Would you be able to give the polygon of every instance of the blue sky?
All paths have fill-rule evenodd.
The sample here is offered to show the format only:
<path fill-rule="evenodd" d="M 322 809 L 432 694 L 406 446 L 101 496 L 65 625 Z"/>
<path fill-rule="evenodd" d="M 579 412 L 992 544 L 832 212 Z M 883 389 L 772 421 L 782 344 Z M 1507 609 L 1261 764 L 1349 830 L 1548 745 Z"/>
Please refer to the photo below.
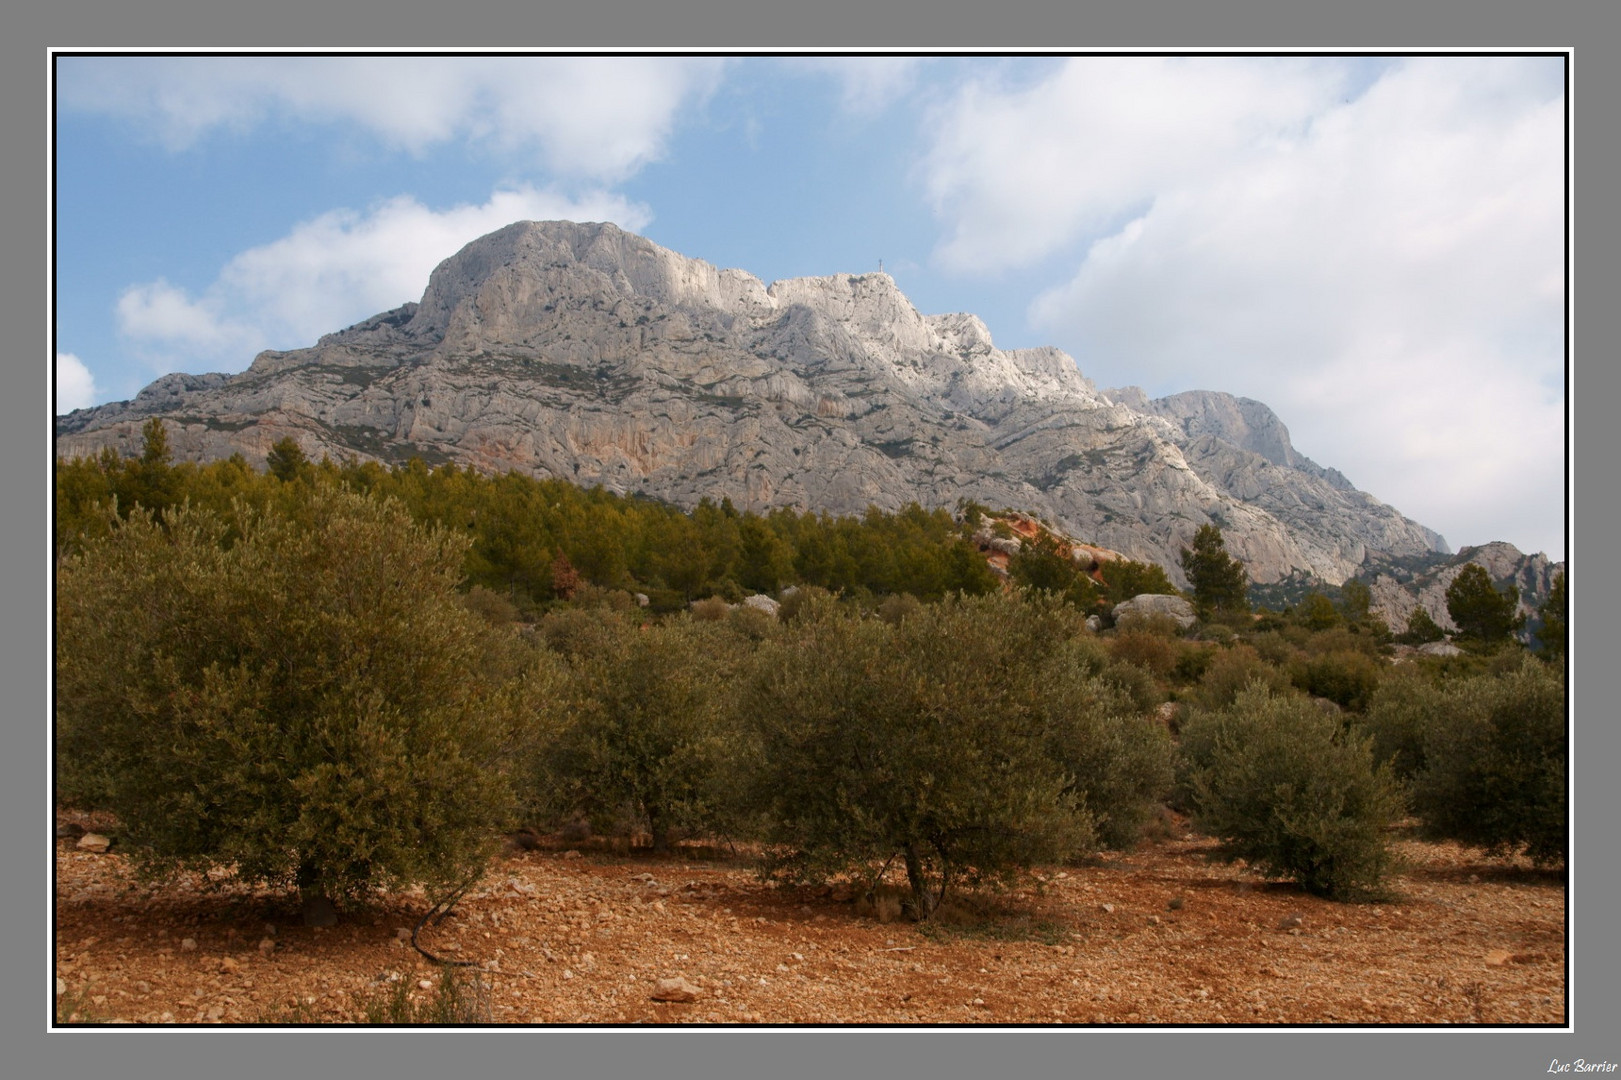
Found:
<path fill-rule="evenodd" d="M 420 295 L 433 265 L 476 237 L 519 218 L 612 220 L 678 252 L 772 279 L 886 269 L 921 311 L 978 313 L 1001 347 L 1057 344 L 1101 387 L 1137 384 L 1154 394 L 1207 388 L 1265 400 L 1285 420 L 1299 449 L 1461 546 L 1498 540 L 1564 557 L 1564 59 L 1559 57 L 1054 57 L 296 56 L 58 56 L 55 89 L 56 409 L 127 398 L 164 371 L 241 371 L 261 348 L 291 348 Z"/>

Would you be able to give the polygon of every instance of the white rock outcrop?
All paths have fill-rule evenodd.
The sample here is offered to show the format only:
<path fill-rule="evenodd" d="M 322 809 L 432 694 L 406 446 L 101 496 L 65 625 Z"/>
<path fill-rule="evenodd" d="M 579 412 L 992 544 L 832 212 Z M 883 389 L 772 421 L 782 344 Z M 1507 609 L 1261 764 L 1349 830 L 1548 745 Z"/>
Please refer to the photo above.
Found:
<path fill-rule="evenodd" d="M 143 421 L 163 416 L 177 457 L 202 461 L 240 454 L 261 463 L 274 441 L 291 435 L 311 457 L 446 461 L 489 471 L 520 470 L 693 505 L 706 496 L 755 511 L 784 506 L 841 513 L 954 505 L 961 499 L 1028 511 L 1091 543 L 1161 565 L 1180 583 L 1178 556 L 1200 525 L 1215 521 L 1255 582 L 1274 582 L 1300 570 L 1336 584 L 1360 569 L 1372 553 L 1413 558 L 1444 547 L 1438 536 L 1293 452 L 1283 425 L 1261 403 L 1203 392 L 1151 402 L 1129 389 L 1101 394 L 1057 348 L 999 350 L 981 319 L 969 314 L 921 315 L 887 274 L 839 274 L 771 283 L 679 255 L 609 224 L 518 222 L 475 241 L 439 265 L 421 298 L 290 352 L 262 352 L 242 374 L 166 375 L 133 399 L 57 418 L 57 454 L 139 453 Z"/>

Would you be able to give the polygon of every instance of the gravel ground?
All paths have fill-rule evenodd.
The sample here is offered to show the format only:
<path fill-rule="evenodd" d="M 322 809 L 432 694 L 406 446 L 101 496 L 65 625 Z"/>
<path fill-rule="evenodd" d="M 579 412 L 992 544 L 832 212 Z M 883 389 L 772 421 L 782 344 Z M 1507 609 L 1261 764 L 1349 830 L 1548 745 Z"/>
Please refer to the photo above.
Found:
<path fill-rule="evenodd" d="M 488 988 L 485 1021 L 501 1024 L 1023 1025 L 1565 1025 L 1566 897 L 1562 876 L 1446 844 L 1399 841 L 1410 866 L 1390 903 L 1337 905 L 1207 858 L 1213 843 L 1178 826 L 1169 839 L 1085 865 L 1043 870 L 1029 886 L 926 929 L 852 902 L 847 889 L 791 890 L 761 884 L 744 863 L 587 850 L 512 851 L 440 923 L 424 927 L 419 940 L 432 953 L 476 962 Z M 404 986 L 415 1003 L 433 999 L 442 970 L 401 939 L 431 904 L 421 893 L 383 897 L 329 929 L 303 928 L 290 900 L 228 883 L 211 891 L 196 877 L 154 887 L 137 884 L 116 850 L 91 854 L 67 838 L 56 845 L 55 958 L 57 1022 L 212 1025 L 364 1023 L 366 1003 Z M 665 979 L 684 979 L 697 993 L 690 1003 L 651 1000 Z"/>

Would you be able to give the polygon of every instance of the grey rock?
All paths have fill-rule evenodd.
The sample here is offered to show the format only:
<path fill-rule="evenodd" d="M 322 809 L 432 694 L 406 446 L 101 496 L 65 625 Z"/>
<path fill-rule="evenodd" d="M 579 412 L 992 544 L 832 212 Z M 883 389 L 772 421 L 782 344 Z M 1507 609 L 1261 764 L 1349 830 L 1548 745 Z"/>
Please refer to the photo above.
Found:
<path fill-rule="evenodd" d="M 1426 643 L 1418 647 L 1416 651 L 1421 655 L 1444 657 L 1463 655 L 1463 650 L 1447 641 L 1438 641 Z"/>
<path fill-rule="evenodd" d="M 778 601 L 761 593 L 745 597 L 741 606 L 764 612 L 774 617 L 779 613 L 780 605 Z"/>
<path fill-rule="evenodd" d="M 1150 402 L 1138 394 L 1101 395 L 1067 355 L 1053 348 L 1001 350 L 973 314 L 921 315 L 885 274 L 839 275 L 764 283 L 743 271 L 716 268 L 605 224 L 518 222 L 469 244 L 437 267 L 422 297 L 294 351 L 261 353 L 242 374 L 166 375 L 130 401 L 77 411 L 57 420 L 57 455 L 138 454 L 145 420 L 163 416 L 177 460 L 209 461 L 239 452 L 257 465 L 277 440 L 292 436 L 308 455 L 396 461 L 415 455 L 490 471 L 515 470 L 693 505 L 706 496 L 752 511 L 787 506 L 840 513 L 955 505 L 960 498 L 1032 512 L 1074 537 L 1164 567 L 1181 584 L 1178 556 L 1201 524 L 1220 523 L 1229 549 L 1261 584 L 1302 571 L 1338 584 L 1377 553 L 1399 558 L 1428 554 L 1440 538 L 1295 452 L 1280 421 L 1261 403 L 1203 392 Z"/>
<path fill-rule="evenodd" d="M 113 843 L 109 837 L 93 832 L 85 832 L 78 838 L 76 846 L 80 849 L 96 853 L 105 853 Z"/>
<path fill-rule="evenodd" d="M 1198 620 L 1192 604 L 1182 597 L 1156 594 L 1142 594 L 1116 605 L 1111 612 L 1116 623 L 1135 617 L 1141 618 L 1165 615 L 1175 619 L 1179 628 L 1186 630 Z"/>

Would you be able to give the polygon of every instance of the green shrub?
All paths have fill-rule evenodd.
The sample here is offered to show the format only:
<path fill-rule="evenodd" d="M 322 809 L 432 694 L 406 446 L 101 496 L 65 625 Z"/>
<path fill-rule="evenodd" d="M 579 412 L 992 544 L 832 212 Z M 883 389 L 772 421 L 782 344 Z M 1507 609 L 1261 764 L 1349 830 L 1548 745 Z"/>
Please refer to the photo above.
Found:
<path fill-rule="evenodd" d="M 1239 694 L 1230 709 L 1195 714 L 1183 725 L 1186 779 L 1196 829 L 1221 839 L 1225 858 L 1241 858 L 1267 872 L 1294 879 L 1312 893 L 1340 899 L 1377 895 L 1395 861 L 1384 834 L 1405 809 L 1399 787 L 1386 769 L 1375 768 L 1367 741 L 1347 732 L 1308 701 L 1294 696 L 1276 696 L 1258 684 Z"/>
<path fill-rule="evenodd" d="M 1054 699 L 1043 695 L 1039 674 L 1058 646 L 1079 632 L 1074 609 L 1047 599 L 1024 601 L 1015 595 L 995 594 L 932 604 L 896 625 L 852 615 L 825 601 L 808 604 L 797 613 L 795 636 L 763 646 L 745 704 L 760 740 L 754 791 L 776 848 L 764 872 L 787 880 L 812 881 L 847 872 L 873 886 L 882 867 L 894 860 L 907 874 L 914 918 L 927 919 L 953 885 L 1007 881 L 1034 863 L 1056 861 L 1091 847 L 1091 821 L 1064 770 L 1048 751 L 1062 727 L 1047 712 Z"/>
<path fill-rule="evenodd" d="M 1448 688 L 1443 707 L 1424 733 L 1424 769 L 1414 779 L 1414 803 L 1430 834 L 1499 853 L 1522 850 L 1538 864 L 1553 864 L 1564 857 L 1567 838 L 1567 745 L 1565 680 L 1562 671 L 1524 657 L 1519 668 L 1510 675 L 1474 677 Z"/>
<path fill-rule="evenodd" d="M 1315 697 L 1325 698 L 1355 713 L 1364 711 L 1377 688 L 1383 671 L 1383 663 L 1361 652 L 1339 650 L 1306 658 L 1293 664 L 1290 675 L 1295 686 Z"/>
<path fill-rule="evenodd" d="M 1160 722 L 1144 713 L 1129 690 L 1123 690 L 1114 680 L 1121 670 L 1142 673 L 1132 665 L 1113 665 L 1098 676 L 1087 675 L 1086 668 L 1061 649 L 1045 663 L 1043 671 L 1037 674 L 1038 707 L 1047 717 L 1051 732 L 1049 754 L 1072 780 L 1070 788 L 1091 818 L 1097 842 L 1106 849 L 1125 850 L 1136 845 L 1174 782 L 1175 754 L 1170 734 Z"/>
<path fill-rule="evenodd" d="M 1396 667 L 1383 679 L 1373 694 L 1365 714 L 1357 722 L 1358 728 L 1372 740 L 1371 747 L 1376 762 L 1389 765 L 1399 780 L 1408 783 L 1423 770 L 1425 763 L 1424 743 L 1428 729 L 1445 707 L 1446 693 L 1437 682 L 1414 664 L 1406 663 Z"/>
<path fill-rule="evenodd" d="M 1175 668 L 1180 652 L 1176 643 L 1164 636 L 1144 629 L 1131 628 L 1119 630 L 1109 642 L 1110 655 L 1116 662 L 1133 664 L 1161 678 L 1168 676 Z"/>
<path fill-rule="evenodd" d="M 362 895 L 373 886 L 418 882 L 438 886 L 461 880 L 484 865 L 496 829 L 508 821 L 512 802 L 508 768 L 516 742 L 511 690 L 493 681 L 489 664 L 513 640 L 468 611 L 456 590 L 465 542 L 445 530 L 416 527 L 400 506 L 325 487 L 301 488 L 300 524 L 285 514 L 237 507 L 234 543 L 220 517 L 188 507 L 171 507 L 162 527 L 138 512 L 60 562 L 57 575 L 55 711 L 60 792 L 118 815 L 124 848 L 146 874 L 227 866 L 243 879 L 299 888 L 306 899 Z"/>
<path fill-rule="evenodd" d="M 681 618 L 661 626 L 646 628 L 616 620 L 604 623 L 605 635 L 597 652 L 572 658 L 574 674 L 567 721 L 551 753 L 550 776 L 561 801 L 557 811 L 583 813 L 604 829 L 621 816 L 648 830 L 656 850 L 667 849 L 674 829 L 710 831 L 722 827 L 726 770 L 737 750 L 729 742 L 721 691 L 726 662 L 743 640 L 724 624 Z"/>
<path fill-rule="evenodd" d="M 1187 699 L 1207 709 L 1217 709 L 1230 706 L 1239 693 L 1252 682 L 1259 681 L 1276 693 L 1284 692 L 1291 684 L 1287 674 L 1266 662 L 1254 648 L 1242 643 L 1229 648 L 1221 650 L 1212 657 L 1199 681 L 1199 685 L 1187 695 Z"/>

